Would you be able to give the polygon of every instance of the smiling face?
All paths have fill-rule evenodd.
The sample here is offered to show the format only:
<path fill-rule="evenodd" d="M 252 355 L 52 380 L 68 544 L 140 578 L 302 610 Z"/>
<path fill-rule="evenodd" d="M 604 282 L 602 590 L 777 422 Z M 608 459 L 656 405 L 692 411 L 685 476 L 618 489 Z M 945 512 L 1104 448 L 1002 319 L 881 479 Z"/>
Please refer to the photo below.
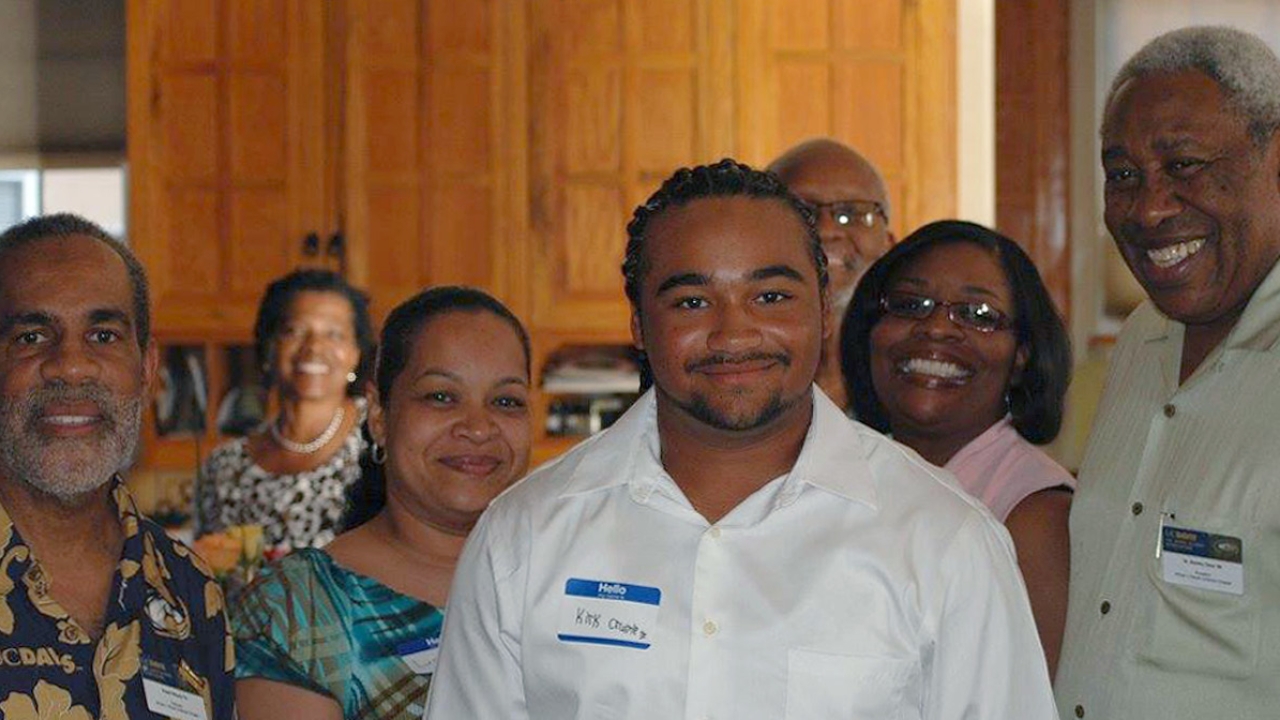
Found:
<path fill-rule="evenodd" d="M 513 327 L 504 320 L 487 311 L 452 311 L 432 318 L 416 332 L 407 363 L 393 382 L 390 399 L 375 398 L 370 411 L 370 429 L 376 441 L 385 448 L 388 493 L 431 526 L 453 534 L 466 535 L 492 499 L 526 472 L 530 447 L 529 388 L 525 351 Z"/>
<path fill-rule="evenodd" d="M 96 489 L 131 462 L 137 442 L 144 392 L 156 366 L 155 348 L 140 349 L 136 333 L 131 284 L 124 263 L 109 247 L 94 238 L 76 236 L 36 241 L 0 256 L 0 478 L 19 481 L 64 501 Z"/>
<path fill-rule="evenodd" d="M 326 291 L 300 291 L 291 299 L 272 346 L 272 371 L 284 396 L 299 399 L 342 398 L 348 385 L 347 375 L 357 367 L 360 352 L 356 340 L 355 315 L 350 302 L 342 294 Z"/>
<path fill-rule="evenodd" d="M 1105 221 L 1123 257 L 1156 306 L 1166 315 L 1189 325 L 1230 328 L 1280 253 L 1280 157 L 1276 137 L 1260 148 L 1249 135 L 1246 119 L 1229 107 L 1220 87 L 1205 74 L 1190 71 L 1139 77 L 1122 87 L 1106 110 L 1102 128 L 1103 164 L 1106 176 Z"/>
<path fill-rule="evenodd" d="M 1024 353 L 1019 351 L 1012 328 L 988 333 L 957 326 L 948 316 L 947 309 L 939 305 L 927 319 L 913 320 L 884 314 L 870 333 L 871 376 L 875 391 L 887 414 L 893 434 L 902 436 L 955 437 L 962 446 L 1003 417 L 1006 412 L 1004 397 L 1011 378 L 1025 362 Z M 929 297 L 941 302 L 984 302 L 1012 319 L 1015 307 L 1007 279 L 995 254 L 983 247 L 966 241 L 938 245 L 922 252 L 904 266 L 887 282 L 888 293 L 907 293 Z"/>
<path fill-rule="evenodd" d="M 647 353 L 659 399 L 659 413 L 677 412 L 715 430 L 739 432 L 763 428 L 805 404 L 816 370 L 825 328 L 823 298 L 805 227 L 795 211 L 779 200 L 742 197 L 702 198 L 667 211 L 650 224 L 645 243 L 646 270 L 640 282 L 640 306 L 632 312 L 632 332 L 636 345 Z"/>
<path fill-rule="evenodd" d="M 787 164 L 780 175 L 790 190 L 807 203 L 818 205 L 855 200 L 879 202 L 883 208 L 888 205 L 883 184 L 867 162 L 847 151 L 811 152 L 796 162 Z M 858 281 L 869 265 L 884 254 L 894 241 L 884 217 L 873 215 L 871 225 L 864 224 L 859 216 L 846 224 L 839 223 L 828 207 L 817 212 L 816 222 L 823 249 L 828 258 L 829 288 L 834 309 L 841 314 L 848 305 Z"/>

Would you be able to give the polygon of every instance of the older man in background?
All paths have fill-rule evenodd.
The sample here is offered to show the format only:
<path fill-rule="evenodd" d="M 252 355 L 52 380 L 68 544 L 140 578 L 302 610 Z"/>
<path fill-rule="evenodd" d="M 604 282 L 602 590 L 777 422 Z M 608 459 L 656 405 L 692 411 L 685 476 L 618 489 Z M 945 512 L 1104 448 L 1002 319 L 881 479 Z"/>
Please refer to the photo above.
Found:
<path fill-rule="evenodd" d="M 889 226 L 889 203 L 883 178 L 873 165 L 856 151 L 831 139 L 822 138 L 806 141 L 788 150 L 768 167 L 802 200 L 815 212 L 817 228 L 829 264 L 831 311 L 835 329 L 825 341 L 817 381 L 822 390 L 839 406 L 847 411 L 851 408 L 840 369 L 840 325 L 857 283 L 868 266 L 884 254 L 895 240 Z"/>
<path fill-rule="evenodd" d="M 149 334 L 148 284 L 133 253 L 96 225 L 70 214 L 31 219 L 0 234 L 0 715 L 8 720 L 181 718 L 185 720 L 229 720 L 233 714 L 230 671 L 233 661 L 221 591 L 194 556 L 139 513 L 119 475 L 134 459 L 146 391 L 156 371 L 156 347 Z"/>
<path fill-rule="evenodd" d="M 1122 68 L 1107 96 L 1101 134 L 1105 177 L 1105 220 L 1123 256 L 1150 298 L 1128 320 L 1120 336 L 1084 463 L 1071 518 L 1073 572 L 1065 643 L 1057 678 L 1058 701 L 1063 717 L 1167 720 L 1171 718 L 1275 718 L 1280 701 L 1280 371 L 1280 61 L 1260 39 L 1234 29 L 1197 27 L 1174 31 L 1151 41 Z"/>

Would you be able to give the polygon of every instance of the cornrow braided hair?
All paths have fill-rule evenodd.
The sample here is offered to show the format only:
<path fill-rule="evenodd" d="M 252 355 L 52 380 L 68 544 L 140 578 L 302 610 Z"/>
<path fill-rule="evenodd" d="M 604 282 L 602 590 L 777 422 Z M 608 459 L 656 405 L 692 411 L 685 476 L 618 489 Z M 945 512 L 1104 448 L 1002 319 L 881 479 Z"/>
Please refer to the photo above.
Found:
<path fill-rule="evenodd" d="M 678 169 L 646 202 L 636 208 L 627 226 L 628 240 L 622 270 L 626 294 L 634 307 L 639 308 L 639 283 L 647 268 L 644 252 L 646 232 L 651 222 L 670 209 L 682 206 L 700 198 L 741 196 L 779 200 L 795 211 L 806 231 L 810 251 L 818 276 L 820 288 L 825 289 L 828 280 L 827 263 L 816 228 L 816 218 L 810 209 L 773 173 L 759 170 L 728 158 L 712 164 Z"/>

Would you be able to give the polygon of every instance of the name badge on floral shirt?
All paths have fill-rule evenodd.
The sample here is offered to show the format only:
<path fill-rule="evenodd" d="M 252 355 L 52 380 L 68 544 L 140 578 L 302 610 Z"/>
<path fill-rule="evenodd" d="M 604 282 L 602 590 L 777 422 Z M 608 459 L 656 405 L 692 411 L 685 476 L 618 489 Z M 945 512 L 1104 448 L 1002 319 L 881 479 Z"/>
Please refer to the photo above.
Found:
<path fill-rule="evenodd" d="M 142 681 L 147 707 L 152 713 L 177 720 L 209 720 L 204 698 L 200 695 L 180 687 L 176 670 L 154 661 L 148 660 L 142 663 Z"/>

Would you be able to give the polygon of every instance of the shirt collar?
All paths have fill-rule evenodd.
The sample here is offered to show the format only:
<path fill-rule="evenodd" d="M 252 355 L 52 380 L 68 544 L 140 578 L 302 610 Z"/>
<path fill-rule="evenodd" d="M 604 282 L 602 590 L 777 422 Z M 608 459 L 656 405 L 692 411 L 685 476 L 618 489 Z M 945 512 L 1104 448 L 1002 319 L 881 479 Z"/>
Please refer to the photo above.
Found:
<path fill-rule="evenodd" d="M 138 532 L 140 514 L 134 500 L 129 492 L 125 483 L 119 475 L 115 473 L 109 481 L 110 487 L 109 496 L 117 514 L 125 539 L 135 536 Z M 0 535 L 14 527 L 10 515 L 0 502 Z"/>
<path fill-rule="evenodd" d="M 1263 352 L 1280 349 L 1280 263 L 1276 263 L 1253 293 L 1244 311 L 1222 344 L 1222 348 L 1232 350 L 1236 349 Z M 1181 347 L 1181 340 L 1184 335 L 1184 325 L 1167 317 L 1156 308 L 1149 298 L 1143 302 L 1156 317 L 1156 321 L 1151 323 L 1143 339 L 1149 342 L 1175 339 L 1177 347 Z"/>
<path fill-rule="evenodd" d="M 608 430 L 590 439 L 562 494 L 566 496 L 630 484 L 633 493 L 646 497 L 666 474 L 661 465 L 660 446 L 656 421 L 656 392 L 650 389 Z M 813 417 L 799 456 L 784 484 L 783 498 L 794 497 L 805 483 L 848 499 L 876 507 L 876 497 L 869 464 L 859 425 L 852 421 L 823 393 L 814 390 Z"/>
<path fill-rule="evenodd" d="M 1260 352 L 1280 349 L 1280 261 L 1271 270 L 1255 290 L 1244 311 L 1224 343 L 1224 348 L 1251 350 Z"/>
<path fill-rule="evenodd" d="M 869 431 L 847 417 L 826 395 L 814 388 L 813 417 L 803 447 L 787 481 L 798 494 L 800 484 L 807 484 L 853 501 L 862 503 L 874 509 L 877 505 L 874 481 L 868 458 L 869 446 L 863 441 L 862 434 Z"/>

